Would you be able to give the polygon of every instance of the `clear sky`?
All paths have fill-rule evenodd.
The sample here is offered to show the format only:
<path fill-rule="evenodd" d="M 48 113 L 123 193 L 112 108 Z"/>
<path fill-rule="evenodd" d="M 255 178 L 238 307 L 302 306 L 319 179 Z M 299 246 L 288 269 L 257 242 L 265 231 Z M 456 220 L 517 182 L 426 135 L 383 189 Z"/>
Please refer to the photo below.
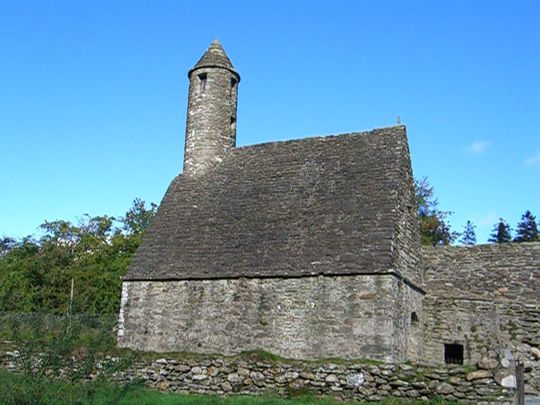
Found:
<path fill-rule="evenodd" d="M 426 1 L 313 1 L 149 1 L 0 0 L 0 235 L 21 237 L 35 232 L 43 220 L 74 219 L 83 215 L 123 215 L 135 197 L 159 203 L 171 179 L 181 172 L 188 84 L 187 73 L 214 39 L 219 39 L 240 74 L 237 141 L 239 145 L 365 130 L 396 124 L 398 115 L 407 127 L 415 176 L 429 178 L 443 209 L 455 211 L 450 220 L 455 230 L 461 230 L 468 218 L 477 225 L 478 240 L 483 243 L 500 216 L 514 227 L 527 208 L 540 218 L 540 1 Z"/>

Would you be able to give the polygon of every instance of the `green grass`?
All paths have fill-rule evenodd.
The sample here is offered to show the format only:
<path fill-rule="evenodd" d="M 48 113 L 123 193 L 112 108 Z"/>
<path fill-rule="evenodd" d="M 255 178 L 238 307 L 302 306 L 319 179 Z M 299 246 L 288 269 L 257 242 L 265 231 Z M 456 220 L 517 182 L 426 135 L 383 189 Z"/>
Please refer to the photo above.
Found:
<path fill-rule="evenodd" d="M 227 359 L 232 361 L 237 360 L 245 360 L 255 362 L 279 363 L 283 364 L 314 365 L 325 365 L 329 364 L 344 365 L 374 365 L 378 366 L 386 363 L 378 360 L 364 359 L 323 358 L 310 360 L 301 360 L 283 357 L 263 350 L 255 350 L 245 351 L 235 355 L 225 355 L 217 353 L 173 352 L 135 352 L 129 349 L 117 347 L 107 351 L 110 355 L 125 356 L 129 354 L 136 354 L 138 360 L 143 361 L 153 361 L 163 358 L 171 359 L 180 361 L 190 359 L 210 359 L 214 358 Z"/>
<path fill-rule="evenodd" d="M 27 404 L 54 405 L 90 404 L 95 405 L 107 405 L 111 404 L 126 405 L 134 404 L 141 405 L 292 405 L 297 404 L 328 405 L 363 404 L 355 401 L 344 402 L 331 398 L 317 398 L 308 395 L 290 399 L 284 399 L 268 396 L 233 396 L 223 397 L 212 395 L 183 395 L 171 393 L 164 393 L 135 384 L 122 387 L 118 385 L 104 380 L 87 383 L 72 383 L 64 381 L 41 378 L 37 379 L 22 375 L 10 373 L 0 369 L 0 404 L 7 405 L 23 405 Z M 428 404 L 424 402 L 405 401 L 397 399 L 388 399 L 378 403 L 382 405 L 399 405 Z M 447 402 L 435 400 L 428 403 L 430 404 L 444 405 L 459 404 L 456 402 Z"/>
<path fill-rule="evenodd" d="M 267 396 L 256 397 L 252 396 L 234 396 L 224 397 L 204 395 L 187 395 L 163 394 L 146 391 L 146 396 L 133 397 L 133 403 L 131 397 L 127 396 L 119 404 L 130 404 L 134 403 L 148 405 L 156 404 L 157 405 L 242 405 L 292 405 L 296 404 L 313 405 L 357 405 L 366 403 L 348 401 L 348 402 L 339 401 L 331 398 L 316 398 L 309 396 L 300 397 L 293 399 L 283 399 Z M 421 405 L 426 405 L 426 402 L 405 402 L 395 399 L 390 399 L 379 403 L 381 405 L 410 405 L 414 404 Z M 431 402 L 434 404 L 445 404 L 442 402 Z"/>

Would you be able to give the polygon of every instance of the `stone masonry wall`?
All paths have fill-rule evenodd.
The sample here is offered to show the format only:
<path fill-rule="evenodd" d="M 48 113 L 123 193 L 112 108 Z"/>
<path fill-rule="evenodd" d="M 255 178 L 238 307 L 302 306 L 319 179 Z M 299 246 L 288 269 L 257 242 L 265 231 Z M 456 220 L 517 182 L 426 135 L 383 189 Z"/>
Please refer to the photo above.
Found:
<path fill-rule="evenodd" d="M 462 344 L 464 348 L 464 360 L 466 364 L 476 364 L 486 357 L 491 357 L 506 365 L 517 358 L 525 362 L 525 380 L 528 391 L 532 393 L 540 393 L 540 313 L 540 305 L 525 305 L 517 303 L 445 298 L 441 297 L 426 297 L 424 302 L 425 310 L 424 314 L 426 324 L 431 326 L 425 329 L 425 360 L 435 363 L 444 363 L 444 344 Z M 499 380 L 511 374 L 512 370 L 503 367 L 500 374 L 495 377 Z"/>
<path fill-rule="evenodd" d="M 540 292 L 540 243 L 505 243 L 503 244 L 489 244 L 470 246 L 450 246 L 422 247 L 422 254 L 425 264 L 425 288 L 428 293 L 435 296 L 489 300 L 507 302 L 521 302 L 527 304 L 539 304 Z"/>
<path fill-rule="evenodd" d="M 225 153 L 236 145 L 236 126 L 237 96 L 239 76 L 227 69 L 212 67 L 201 67 L 191 72 L 190 79 L 185 144 L 184 155 L 184 173 L 191 175 L 202 174 L 221 162 Z"/>
<path fill-rule="evenodd" d="M 338 398 L 371 401 L 378 401 L 387 397 L 428 400 L 436 396 L 449 400 L 458 400 L 463 403 L 480 405 L 490 403 L 513 404 L 514 389 L 505 388 L 496 382 L 494 378 L 498 371 L 487 362 L 483 369 L 466 369 L 460 366 L 442 367 L 432 367 L 425 365 L 361 363 L 336 364 L 328 361 L 319 363 L 268 360 L 256 354 L 234 358 L 228 358 L 220 356 L 196 357 L 177 357 L 173 355 L 153 360 L 139 360 L 126 370 L 115 375 L 117 381 L 124 383 L 141 379 L 147 386 L 162 390 L 183 393 L 200 393 L 226 395 L 231 394 L 253 395 L 268 394 L 290 397 L 299 394 L 330 395 Z M 20 357 L 19 351 L 0 353 L 0 365 L 12 371 L 17 371 Z M 118 358 L 108 357 L 100 360 L 98 369 L 108 362 L 117 362 Z"/>
<path fill-rule="evenodd" d="M 394 306 L 394 323 L 396 330 L 400 332 L 395 334 L 396 340 L 396 344 L 399 353 L 404 353 L 403 360 L 416 361 L 421 361 L 424 357 L 424 345 L 423 341 L 424 329 L 424 324 L 419 320 L 423 319 L 423 295 L 417 290 L 410 287 L 403 281 L 398 284 L 398 292 Z"/>
<path fill-rule="evenodd" d="M 243 351 L 261 349 L 287 358 L 306 359 L 338 357 L 347 359 L 367 358 L 391 361 L 403 360 L 407 351 L 411 312 L 416 310 L 421 314 L 421 294 L 393 275 L 249 279 L 193 280 L 158 282 L 131 281 L 123 283 L 122 300 L 118 338 L 119 346 L 145 351 L 237 354 Z"/>
<path fill-rule="evenodd" d="M 516 358 L 523 360 L 525 364 L 526 385 L 531 392 L 540 393 L 540 282 L 540 243 L 506 243 L 459 247 L 423 247 L 422 252 L 426 264 L 425 285 L 428 294 L 424 300 L 425 346 L 425 360 L 435 363 L 444 363 L 444 344 L 462 344 L 464 348 L 464 362 L 474 365 L 487 355 L 503 363 Z"/>
<path fill-rule="evenodd" d="M 400 174 L 397 176 L 399 184 L 394 188 L 397 192 L 397 203 L 394 211 L 395 231 L 395 238 L 394 242 L 397 247 L 394 249 L 396 270 L 405 278 L 417 287 L 422 287 L 423 283 L 423 273 L 421 263 L 420 245 L 421 246 L 418 217 L 416 211 L 416 203 L 414 183 L 408 147 L 408 142 L 404 142 L 403 147 L 406 151 L 402 154 L 406 157 L 400 161 Z"/>

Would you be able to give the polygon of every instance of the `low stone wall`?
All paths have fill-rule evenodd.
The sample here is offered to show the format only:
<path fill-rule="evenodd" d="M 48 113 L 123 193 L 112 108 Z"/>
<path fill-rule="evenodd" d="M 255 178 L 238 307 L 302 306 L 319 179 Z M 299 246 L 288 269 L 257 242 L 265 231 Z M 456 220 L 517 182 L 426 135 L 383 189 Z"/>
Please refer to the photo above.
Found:
<path fill-rule="evenodd" d="M 259 356 L 240 358 L 215 357 L 203 358 L 196 357 L 178 358 L 172 356 L 153 360 L 136 361 L 128 370 L 114 374 L 114 378 L 123 383 L 141 379 L 146 385 L 165 391 L 192 393 L 258 395 L 268 393 L 281 396 L 292 396 L 308 392 L 317 395 L 331 395 L 335 397 L 368 401 L 378 401 L 388 397 L 399 397 L 411 399 L 427 400 L 436 396 L 449 400 L 457 400 L 463 403 L 480 404 L 494 403 L 513 404 L 514 389 L 510 388 L 515 382 L 507 380 L 504 388 L 496 379 L 497 374 L 496 363 L 487 361 L 478 369 L 472 370 L 460 366 L 434 367 L 426 365 L 358 363 L 338 364 L 329 362 L 315 363 L 261 360 Z M 5 352 L 0 355 L 1 366 L 17 372 L 20 355 L 16 352 Z M 117 358 L 107 357 L 100 362 L 117 362 Z"/>

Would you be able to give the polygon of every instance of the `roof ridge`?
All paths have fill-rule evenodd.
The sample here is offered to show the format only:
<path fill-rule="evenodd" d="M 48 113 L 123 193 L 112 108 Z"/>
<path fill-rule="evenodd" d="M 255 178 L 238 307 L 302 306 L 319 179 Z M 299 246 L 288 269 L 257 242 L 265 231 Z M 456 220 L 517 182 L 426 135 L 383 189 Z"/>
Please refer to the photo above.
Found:
<path fill-rule="evenodd" d="M 375 133 L 380 132 L 384 132 L 393 129 L 402 128 L 406 130 L 406 126 L 402 124 L 400 125 L 396 125 L 372 129 L 363 131 L 342 133 L 336 134 L 316 135 L 299 138 L 280 140 L 271 141 L 253 144 L 238 146 L 230 150 L 232 151 L 237 150 L 243 150 L 251 148 L 259 147 L 263 147 L 269 145 L 281 144 L 290 143 L 297 143 L 315 141 L 320 141 L 333 140 L 337 138 L 347 137 L 366 136 Z"/>

